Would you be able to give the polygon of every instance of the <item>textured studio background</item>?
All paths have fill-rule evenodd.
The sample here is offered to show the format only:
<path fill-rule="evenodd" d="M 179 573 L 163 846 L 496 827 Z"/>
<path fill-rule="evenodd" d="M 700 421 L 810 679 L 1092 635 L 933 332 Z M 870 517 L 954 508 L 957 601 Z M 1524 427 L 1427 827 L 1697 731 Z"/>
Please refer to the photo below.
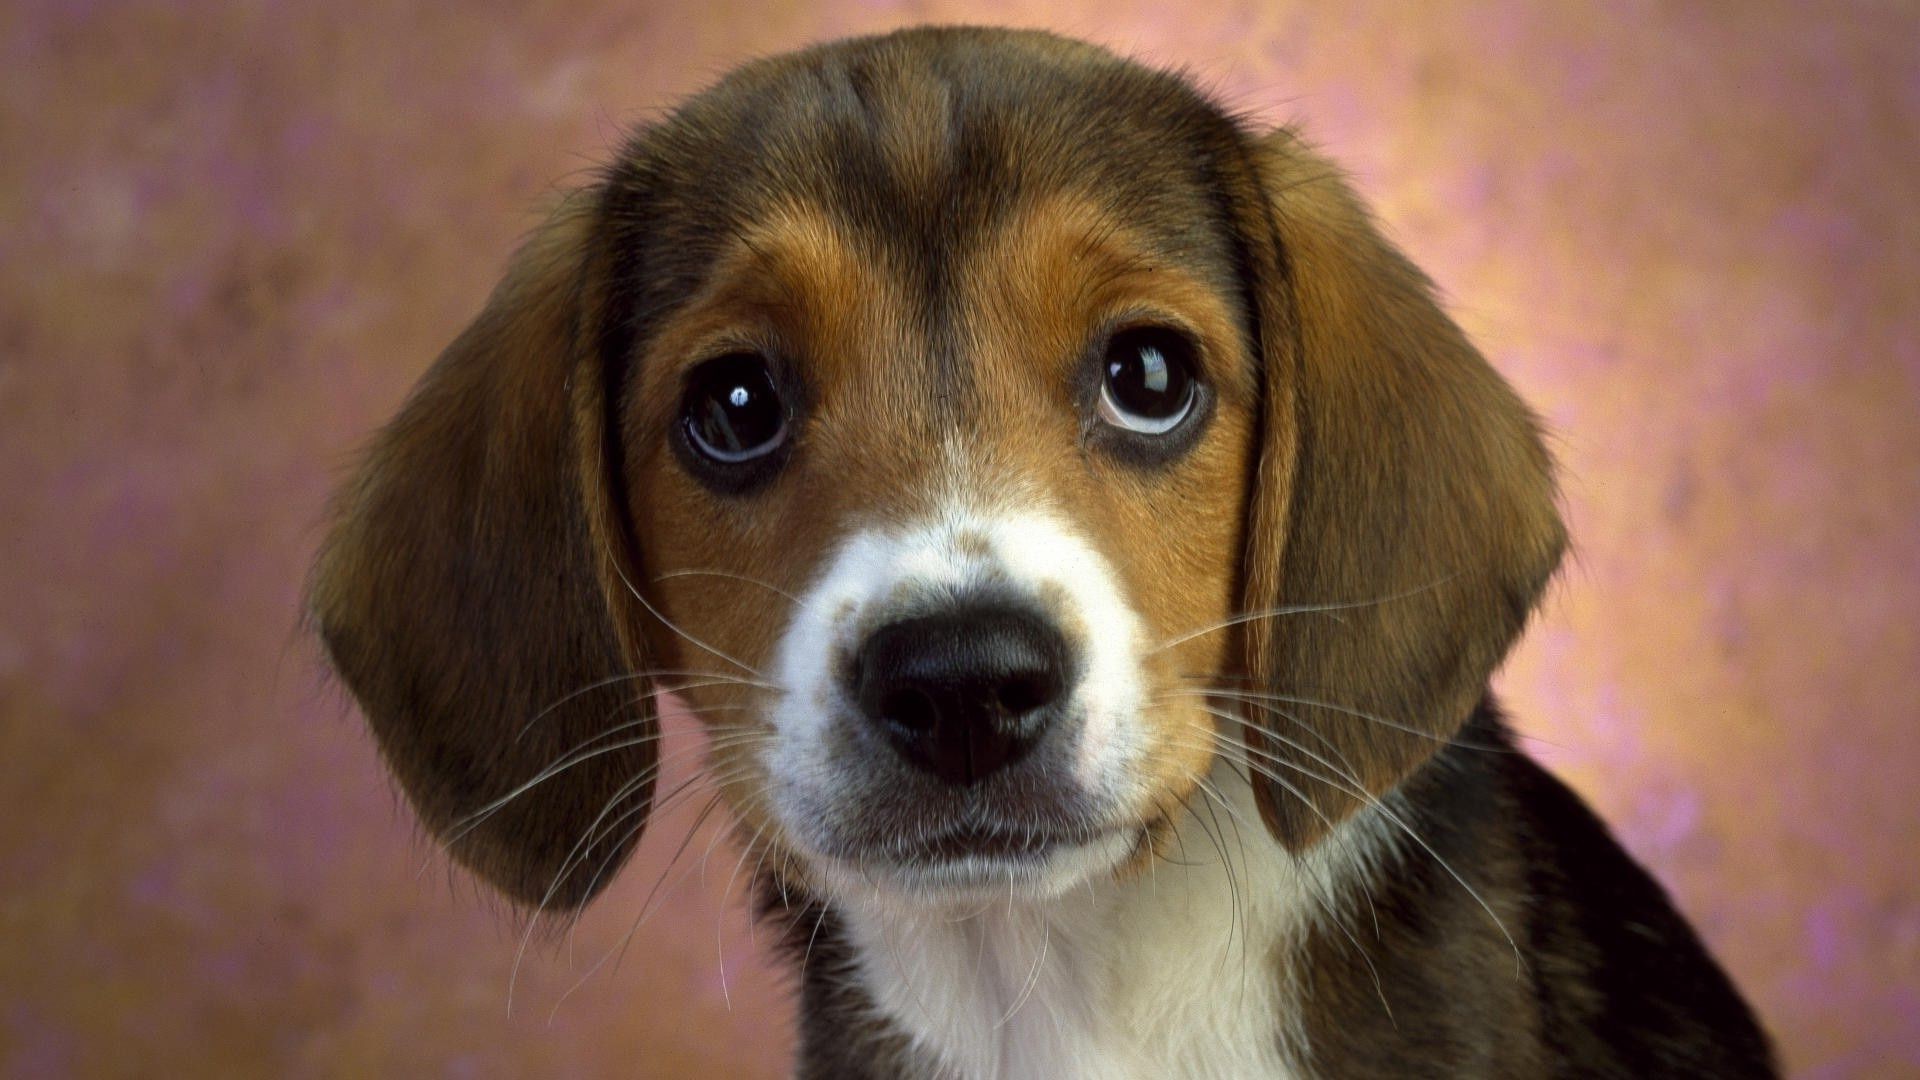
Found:
<path fill-rule="evenodd" d="M 1920 95 L 1912 5 L 1657 4 L 1432 6 L 1373 3 L 1178 5 L 1161 0 L 1044 0 L 1023 4 L 655 0 L 452 4 L 7 1 L 0 8 L 0 1075 L 779 1076 L 791 1015 L 741 913 L 733 853 L 704 828 L 620 963 L 581 979 L 626 936 L 699 805 L 683 802 L 570 942 L 533 945 L 514 983 L 518 925 L 430 857 L 354 715 L 316 679 L 295 611 L 325 495 L 348 455 L 474 312 L 544 199 L 603 155 L 622 131 L 748 56 L 923 20 L 1042 24 L 1195 72 L 1233 103 L 1272 120 L 1297 119 L 1353 173 L 1402 244 L 1447 290 L 1460 321 L 1554 427 L 1578 553 L 1501 682 L 1522 728 L 1672 890 L 1764 1015 L 1796 1074 L 1814 1078 L 1920 1074 L 1920 641 Z"/>

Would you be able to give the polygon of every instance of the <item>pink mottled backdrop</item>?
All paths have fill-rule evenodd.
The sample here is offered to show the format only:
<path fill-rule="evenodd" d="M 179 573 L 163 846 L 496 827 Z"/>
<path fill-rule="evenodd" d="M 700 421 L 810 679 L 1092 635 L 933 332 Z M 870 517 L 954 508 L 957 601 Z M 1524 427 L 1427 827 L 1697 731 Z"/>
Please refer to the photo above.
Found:
<path fill-rule="evenodd" d="M 545 195 L 604 154 L 622 129 L 746 57 L 832 36 L 934 19 L 1047 25 L 1195 71 L 1237 106 L 1305 124 L 1355 175 L 1402 243 L 1450 292 L 1460 320 L 1556 429 L 1579 554 L 1502 681 L 1524 729 L 1670 887 L 1767 1018 L 1796 1073 L 1817 1078 L 1920 1074 L 1920 709 L 1920 422 L 1920 18 L 1896 5 L 1491 4 L 1439 13 L 1421 4 L 1281 2 L 1178 10 L 1164 0 L 1055 0 L 999 9 L 980 4 L 656 2 L 199 4 L 9 1 L 0 10 L 0 1071 L 8 1075 L 779 1076 L 791 1014 L 741 915 L 733 854 L 703 830 L 619 965 L 570 988 L 628 933 L 697 804 L 668 815 L 628 874 L 570 940 L 530 948 L 507 1006 L 518 928 L 428 855 L 351 711 L 317 685 L 295 610 L 324 495 L 347 455 L 475 310 Z"/>

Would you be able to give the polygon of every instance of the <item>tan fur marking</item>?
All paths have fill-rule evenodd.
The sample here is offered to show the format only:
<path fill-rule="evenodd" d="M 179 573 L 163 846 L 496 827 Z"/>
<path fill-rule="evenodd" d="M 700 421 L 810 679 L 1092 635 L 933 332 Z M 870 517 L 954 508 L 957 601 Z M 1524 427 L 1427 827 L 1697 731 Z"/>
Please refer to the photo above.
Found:
<path fill-rule="evenodd" d="M 970 339 L 979 343 L 975 363 L 994 441 L 988 461 L 1036 488 L 1117 569 L 1121 592 L 1142 618 L 1152 642 L 1167 641 L 1231 614 L 1242 522 L 1242 478 L 1250 466 L 1255 392 L 1238 316 L 1228 299 L 1162 255 L 1093 195 L 1065 193 L 1026 207 L 983 245 L 963 276 Z M 1103 328 L 1115 324 L 1157 323 L 1184 330 L 1199 343 L 1204 376 L 1216 394 L 1215 409 L 1200 443 L 1166 469 L 1147 472 L 1081 446 L 1082 417 L 1073 395 L 1077 370 Z M 1189 794 L 1213 756 L 1213 722 L 1197 698 L 1173 693 L 1208 684 L 1183 676 L 1222 670 L 1228 635 L 1211 634 L 1145 657 L 1149 704 L 1141 720 L 1159 734 L 1147 787 L 1175 804 Z"/>
<path fill-rule="evenodd" d="M 958 553 L 970 558 L 984 561 L 992 557 L 993 552 L 990 539 L 978 531 L 968 530 L 959 533 L 954 537 L 953 546 Z"/>

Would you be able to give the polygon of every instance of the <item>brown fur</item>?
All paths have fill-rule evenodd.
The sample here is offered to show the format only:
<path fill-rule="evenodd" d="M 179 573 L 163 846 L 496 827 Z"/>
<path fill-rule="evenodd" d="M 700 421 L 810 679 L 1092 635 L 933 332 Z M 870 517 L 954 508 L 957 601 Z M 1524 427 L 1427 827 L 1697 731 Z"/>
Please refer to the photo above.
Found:
<path fill-rule="evenodd" d="M 1386 243 L 1334 168 L 1286 131 L 1267 136 L 1252 151 L 1289 288 L 1263 293 L 1267 324 L 1265 429 L 1247 540 L 1245 609 L 1342 604 L 1334 613 L 1246 623 L 1247 665 L 1257 684 L 1318 704 L 1280 702 L 1289 720 L 1357 772 L 1365 792 L 1329 783 L 1298 785 L 1305 797 L 1269 784 L 1260 790 L 1263 815 L 1288 846 L 1303 850 L 1370 798 L 1392 789 L 1463 725 L 1557 565 L 1566 539 L 1555 505 L 1550 463 L 1532 415 L 1435 303 L 1426 276 Z M 1307 776 L 1330 771 L 1325 761 L 1256 730 L 1251 741 Z M 1353 723 L 1354 711 L 1384 717 L 1387 723 Z"/>
<path fill-rule="evenodd" d="M 600 834 L 595 825 L 645 807 L 652 790 L 652 704 L 643 687 L 605 679 L 648 667 L 637 620 L 616 588 L 627 543 L 615 525 L 602 463 L 600 382 L 580 343 L 579 305 L 585 289 L 593 204 L 572 199 L 523 250 L 479 318 L 438 360 L 397 418 L 380 434 L 354 482 L 338 498 L 338 523 L 316 564 L 309 604 L 336 669 L 360 701 L 390 764 L 424 821 L 454 857 L 524 904 L 571 907 L 592 895 L 596 871 L 624 857 L 634 834 Z M 487 807 L 585 746 L 610 747 L 488 813 Z M 617 725 L 631 725 L 618 741 L 589 742 Z"/>

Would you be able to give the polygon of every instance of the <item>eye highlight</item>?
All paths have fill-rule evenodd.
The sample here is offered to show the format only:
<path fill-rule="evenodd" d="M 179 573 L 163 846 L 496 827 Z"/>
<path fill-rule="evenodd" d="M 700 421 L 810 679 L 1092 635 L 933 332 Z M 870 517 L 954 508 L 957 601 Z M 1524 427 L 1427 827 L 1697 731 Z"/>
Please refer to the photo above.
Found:
<path fill-rule="evenodd" d="M 1162 435 L 1174 430 L 1193 414 L 1198 392 L 1193 342 L 1184 334 L 1166 327 L 1148 326 L 1123 329 L 1110 337 L 1105 350 L 1097 409 L 1101 420 L 1116 427 L 1146 435 Z"/>
<path fill-rule="evenodd" d="M 699 456 L 719 466 L 739 466 L 768 456 L 786 444 L 789 431 L 789 411 L 762 356 L 750 353 L 734 353 L 708 360 L 690 371 L 680 409 L 681 424 L 689 447 Z"/>

